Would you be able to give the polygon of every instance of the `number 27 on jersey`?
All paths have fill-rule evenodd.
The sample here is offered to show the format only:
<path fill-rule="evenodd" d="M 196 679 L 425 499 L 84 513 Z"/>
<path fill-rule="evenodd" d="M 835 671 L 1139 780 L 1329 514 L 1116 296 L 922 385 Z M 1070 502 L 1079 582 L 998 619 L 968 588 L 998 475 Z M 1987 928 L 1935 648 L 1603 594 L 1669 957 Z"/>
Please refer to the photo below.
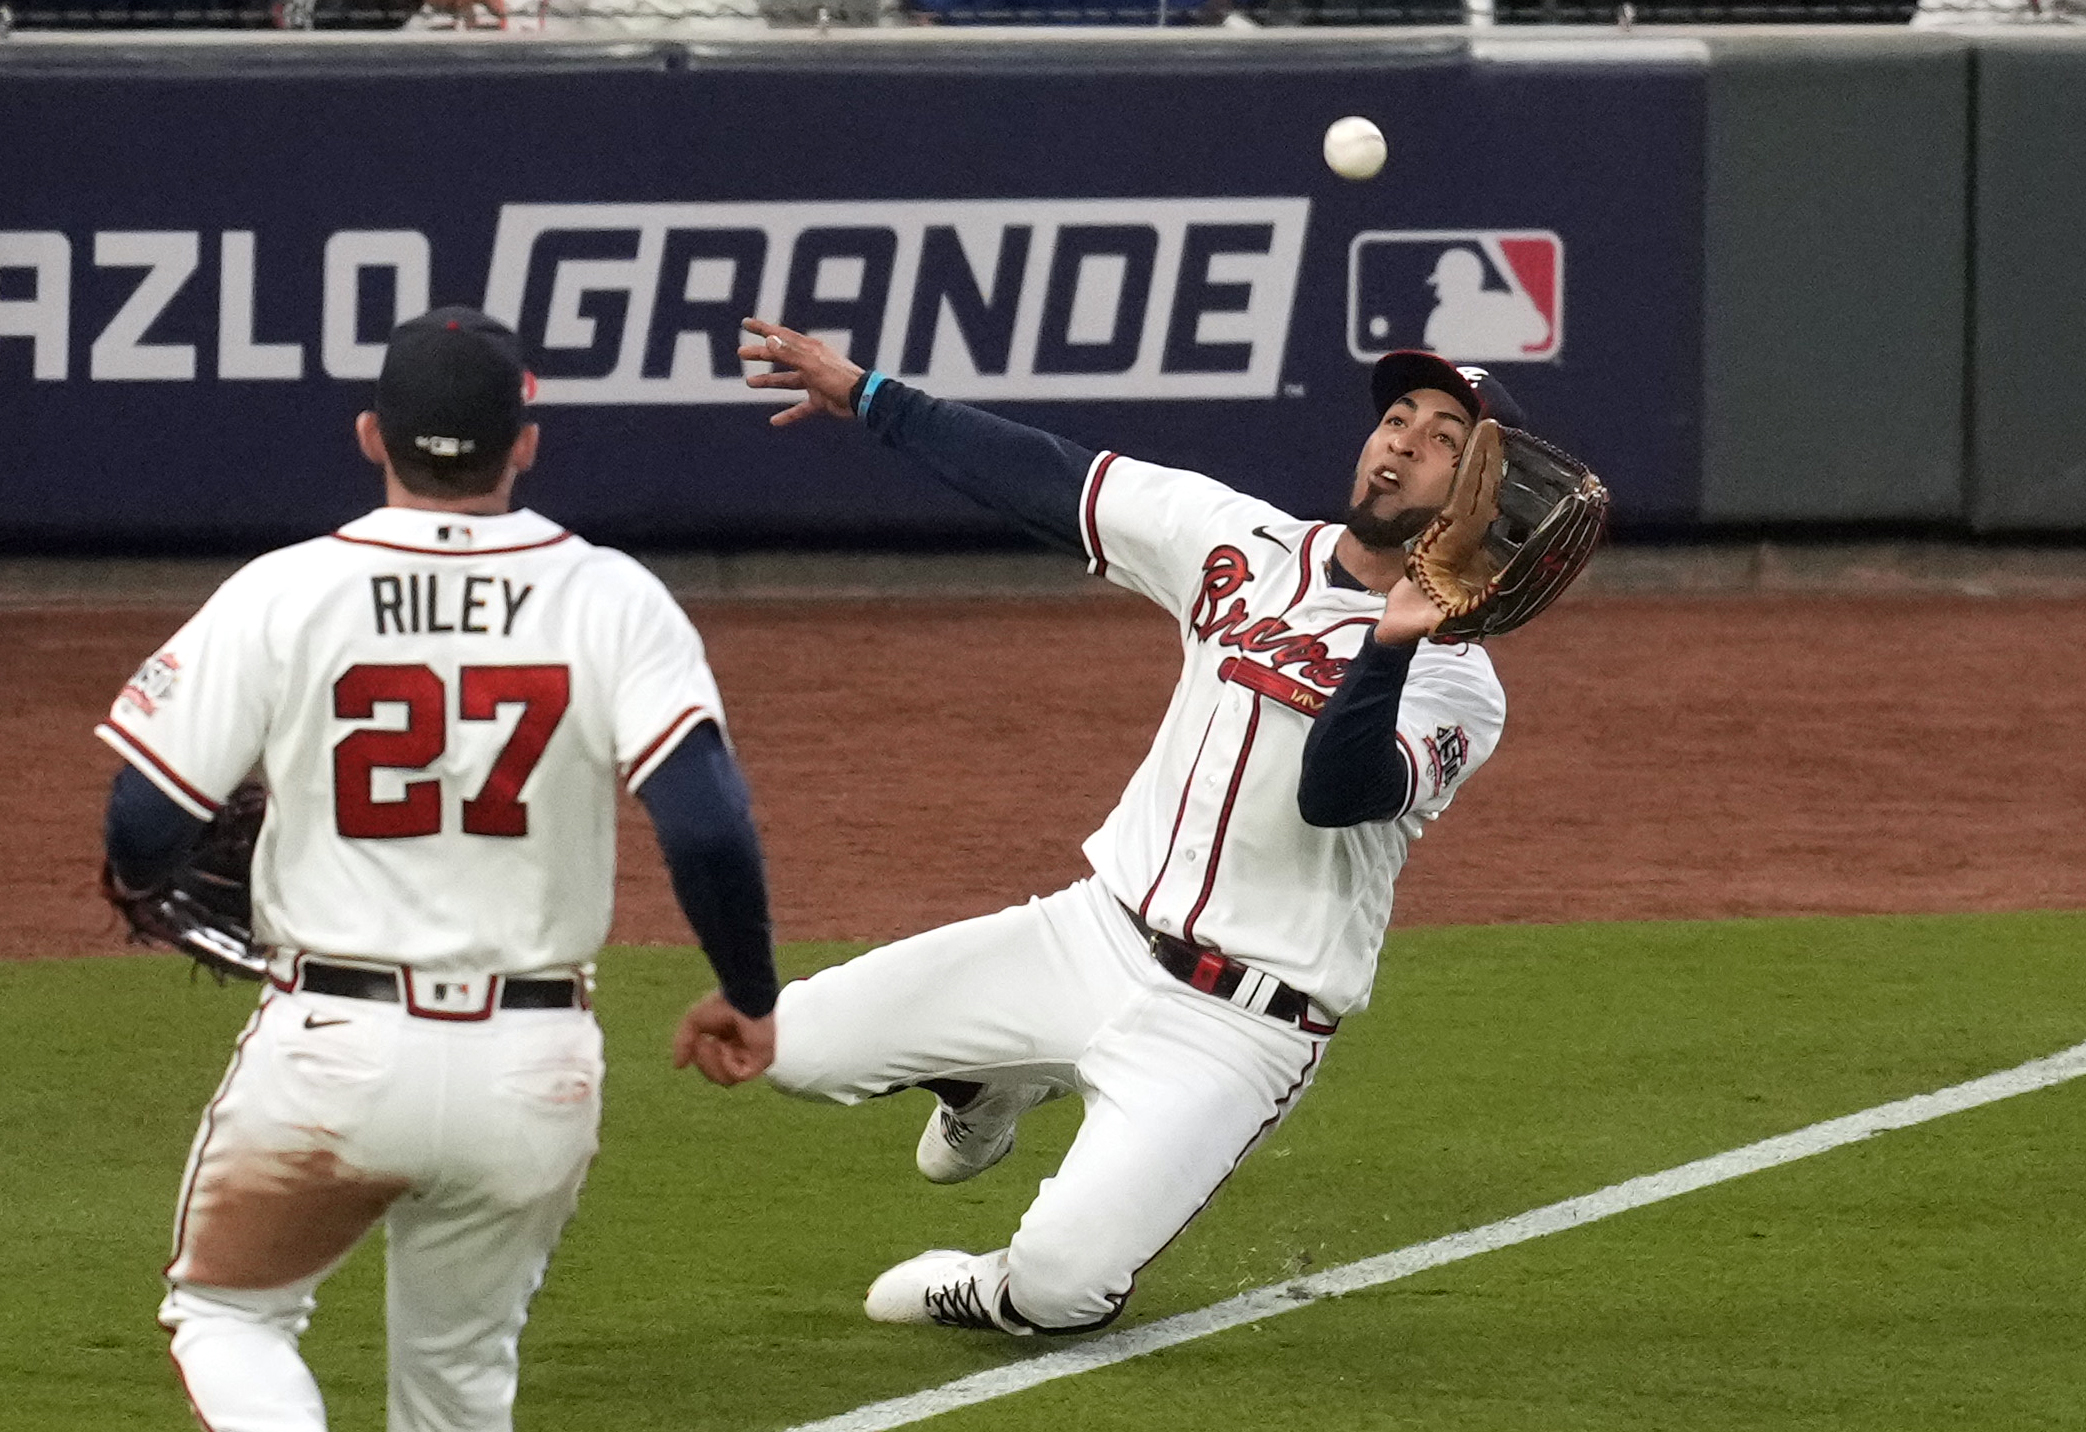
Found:
<path fill-rule="evenodd" d="M 407 780 L 400 799 L 377 801 L 372 788 L 376 768 L 421 771 L 441 757 L 448 746 L 447 693 L 443 679 L 425 664 L 358 664 L 343 674 L 333 686 L 333 715 L 345 720 L 371 719 L 379 702 L 403 705 L 408 718 L 402 728 L 361 728 L 342 738 L 333 748 L 336 827 L 345 838 L 386 839 L 433 835 L 441 831 L 443 804 L 439 779 Z M 462 828 L 467 834 L 515 838 L 528 834 L 528 808 L 519 795 L 570 704 L 570 671 L 565 665 L 482 665 L 462 667 L 458 673 L 458 720 L 469 722 L 497 720 L 502 706 L 521 705 L 523 712 L 480 789 L 462 802 Z"/>

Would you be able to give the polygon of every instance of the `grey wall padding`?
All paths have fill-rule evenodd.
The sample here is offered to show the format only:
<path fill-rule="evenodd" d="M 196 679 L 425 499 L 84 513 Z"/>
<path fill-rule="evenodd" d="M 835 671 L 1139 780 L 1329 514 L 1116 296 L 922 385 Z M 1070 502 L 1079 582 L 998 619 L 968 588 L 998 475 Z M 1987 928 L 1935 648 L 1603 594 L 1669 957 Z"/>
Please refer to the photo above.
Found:
<path fill-rule="evenodd" d="M 1712 40 L 1707 146 L 1703 517 L 1710 522 L 1903 520 L 1954 521 L 1963 517 L 1963 426 L 1969 45 L 1948 36 L 1888 32 L 1805 40 Z"/>
<path fill-rule="evenodd" d="M 1978 39 L 1976 51 L 1974 295 L 1972 321 L 1971 520 L 1977 530 L 1991 532 L 2086 530 L 2086 35 L 2041 34 Z"/>

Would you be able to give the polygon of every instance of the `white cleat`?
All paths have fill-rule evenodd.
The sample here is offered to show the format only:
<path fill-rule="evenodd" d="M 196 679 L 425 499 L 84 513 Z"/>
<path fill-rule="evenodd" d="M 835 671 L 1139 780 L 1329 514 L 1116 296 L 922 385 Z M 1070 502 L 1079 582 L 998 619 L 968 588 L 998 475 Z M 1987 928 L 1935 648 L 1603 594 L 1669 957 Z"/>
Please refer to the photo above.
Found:
<path fill-rule="evenodd" d="M 921 1135 L 916 1150 L 916 1166 L 925 1178 L 942 1185 L 968 1180 L 1002 1160 L 1014 1147 L 1018 1118 L 1051 1097 L 1051 1086 L 1040 1084 L 1011 1084 L 988 1088 L 961 1108 L 954 1108 L 940 1098 Z"/>
<path fill-rule="evenodd" d="M 1008 1277 L 1006 1250 L 974 1255 L 960 1250 L 932 1249 L 889 1269 L 873 1282 L 865 1298 L 865 1312 L 871 1320 L 888 1323 L 954 1327 L 1025 1334 L 1028 1328 L 1003 1324 L 997 1315 Z"/>

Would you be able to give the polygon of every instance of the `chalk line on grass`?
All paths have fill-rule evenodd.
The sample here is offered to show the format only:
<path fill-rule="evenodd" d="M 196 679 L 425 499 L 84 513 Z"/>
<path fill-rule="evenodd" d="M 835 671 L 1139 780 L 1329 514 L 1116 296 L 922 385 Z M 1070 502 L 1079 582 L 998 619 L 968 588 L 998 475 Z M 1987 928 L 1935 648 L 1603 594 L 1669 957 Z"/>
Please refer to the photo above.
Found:
<path fill-rule="evenodd" d="M 1792 1162 L 1887 1131 L 1904 1128 L 2086 1075 L 2086 1042 L 2062 1052 L 1962 1083 L 1861 1111 L 1548 1205 L 1495 1222 L 1245 1293 L 1202 1309 L 1177 1315 L 789 1429 L 793 1432 L 881 1432 L 1284 1313 L 1319 1301 L 1398 1280 L 1435 1267 L 1583 1225 L 1748 1174 Z"/>

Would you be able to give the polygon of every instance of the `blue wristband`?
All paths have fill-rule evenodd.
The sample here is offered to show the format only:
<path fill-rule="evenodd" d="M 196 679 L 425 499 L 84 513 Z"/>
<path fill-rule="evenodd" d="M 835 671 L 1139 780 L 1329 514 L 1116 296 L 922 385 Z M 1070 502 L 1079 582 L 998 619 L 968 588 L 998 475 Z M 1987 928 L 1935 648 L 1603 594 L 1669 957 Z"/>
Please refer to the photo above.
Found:
<path fill-rule="evenodd" d="M 858 418 L 865 416 L 870 409 L 875 394 L 880 385 L 886 381 L 886 375 L 876 370 L 870 370 L 864 377 L 859 398 L 855 406 L 855 413 Z"/>

